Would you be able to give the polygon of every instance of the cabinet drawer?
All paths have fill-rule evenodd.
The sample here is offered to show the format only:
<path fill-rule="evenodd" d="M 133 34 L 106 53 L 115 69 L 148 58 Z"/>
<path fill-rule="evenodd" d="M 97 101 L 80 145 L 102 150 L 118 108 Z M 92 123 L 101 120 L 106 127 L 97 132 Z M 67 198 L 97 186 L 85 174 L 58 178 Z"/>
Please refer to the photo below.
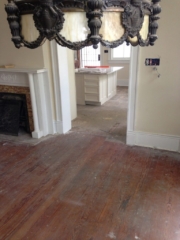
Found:
<path fill-rule="evenodd" d="M 99 86 L 99 82 L 96 80 L 85 80 L 84 82 L 85 86 L 97 86 L 98 87 Z"/>
<path fill-rule="evenodd" d="M 84 80 L 88 80 L 92 81 L 93 80 L 97 80 L 98 81 L 99 80 L 99 76 L 97 75 L 90 74 L 88 75 L 84 75 Z"/>
<path fill-rule="evenodd" d="M 86 86 L 84 87 L 85 93 L 88 93 L 99 94 L 99 87 L 97 86 Z"/>
<path fill-rule="evenodd" d="M 85 94 L 85 101 L 98 102 L 99 102 L 99 95 L 95 94 Z"/>

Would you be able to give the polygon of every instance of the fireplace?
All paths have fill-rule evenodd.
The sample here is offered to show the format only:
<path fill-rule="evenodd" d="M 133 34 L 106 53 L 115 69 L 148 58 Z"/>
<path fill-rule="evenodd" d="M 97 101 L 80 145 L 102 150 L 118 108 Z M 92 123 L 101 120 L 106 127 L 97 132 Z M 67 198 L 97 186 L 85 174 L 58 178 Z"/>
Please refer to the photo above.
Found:
<path fill-rule="evenodd" d="M 21 129 L 27 133 L 30 133 L 30 129 L 28 112 L 27 107 L 26 95 L 24 94 L 6 93 L 0 92 L 0 133 L 18 136 L 20 128 Z"/>
<path fill-rule="evenodd" d="M 24 106 L 28 109 L 25 111 L 27 111 L 26 115 L 28 119 L 27 119 L 29 127 L 26 128 L 26 132 L 30 133 L 34 131 L 34 124 L 33 120 L 32 107 L 30 95 L 30 88 L 28 87 L 9 86 L 4 85 L 0 85 L 0 98 L 4 99 L 9 98 L 14 99 L 12 98 L 16 96 L 22 99 L 21 101 L 23 101 L 23 108 Z M 6 133 L 0 129 L 0 133 Z M 0 119 L 0 123 L 2 120 L 3 119 Z M 0 116 L 2 116 L 1 113 Z M 1 101 L 2 103 L 2 100 Z"/>
<path fill-rule="evenodd" d="M 31 133 L 33 138 L 40 138 L 49 134 L 55 134 L 53 122 L 52 105 L 51 101 L 48 74 L 46 69 L 32 69 L 14 68 L 12 69 L 0 69 L 0 130 L 0 134 L 4 133 L 7 134 L 18 135 L 19 127 L 24 127 L 26 131 Z M 14 128 L 13 130 L 12 125 Z"/>

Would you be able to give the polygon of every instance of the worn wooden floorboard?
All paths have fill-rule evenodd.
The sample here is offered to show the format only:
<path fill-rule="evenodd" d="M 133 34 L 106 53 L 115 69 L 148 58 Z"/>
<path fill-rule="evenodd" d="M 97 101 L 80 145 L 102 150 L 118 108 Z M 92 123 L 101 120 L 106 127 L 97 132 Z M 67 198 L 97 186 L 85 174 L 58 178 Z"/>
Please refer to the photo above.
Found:
<path fill-rule="evenodd" d="M 14 194 L 13 199 L 16 201 L 21 201 L 17 196 L 21 190 L 24 196 L 26 191 L 31 194 L 30 199 L 33 193 L 36 193 L 42 186 L 40 185 L 47 185 L 48 181 L 52 179 L 52 173 L 54 174 L 54 169 L 57 169 L 57 166 L 60 162 L 60 156 L 64 156 L 64 154 L 67 154 L 67 151 L 64 147 L 62 148 L 57 145 L 58 147 L 54 149 L 50 147 L 49 148 L 45 148 L 39 152 L 39 145 L 37 148 L 36 154 L 33 152 L 34 148 L 29 151 L 24 151 L 24 149 L 18 151 L 25 155 L 21 158 L 17 157 L 18 161 L 14 161 L 14 165 L 10 168 L 6 168 L 8 172 L 6 175 L 6 178 L 2 179 L 1 183 L 1 187 L 6 187 L 6 191 L 10 192 L 14 189 Z M 12 172 L 16 173 L 16 181 L 12 181 Z M 33 181 L 32 173 L 37 178 Z M 72 148 L 68 152 L 74 154 Z M 70 140 L 68 143 L 71 148 Z M 18 202 L 15 202 L 16 207 Z M 63 160 L 66 160 L 65 156 Z M 0 210 L 5 210 L 4 208 Z M 27 202 L 25 197 L 24 201 L 25 200 Z M 12 205 L 11 208 L 12 211 Z M 77 145 L 78 147 L 78 142 Z M 53 155 L 52 153 L 53 150 Z M 21 204 L 22 206 L 22 201 Z"/>
<path fill-rule="evenodd" d="M 73 133 L 52 138 L 35 146 L 21 145 L 14 145 L 10 143 L 0 143 L 0 240 L 18 240 L 22 239 L 43 240 L 104 240 L 108 239 L 127 240 L 137 239 L 142 240 L 180 240 L 180 155 L 154 150 L 135 147 L 130 147 L 118 142 L 109 142 L 105 137 L 86 134 Z"/>

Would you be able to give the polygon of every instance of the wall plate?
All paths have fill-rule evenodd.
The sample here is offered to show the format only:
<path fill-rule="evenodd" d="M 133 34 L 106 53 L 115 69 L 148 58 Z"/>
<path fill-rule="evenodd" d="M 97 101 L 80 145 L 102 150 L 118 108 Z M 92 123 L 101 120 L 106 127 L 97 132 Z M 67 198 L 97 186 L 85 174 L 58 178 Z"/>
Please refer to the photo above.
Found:
<path fill-rule="evenodd" d="M 158 58 L 146 58 L 145 61 L 145 65 L 148 66 L 159 66 L 160 64 L 160 59 Z"/>

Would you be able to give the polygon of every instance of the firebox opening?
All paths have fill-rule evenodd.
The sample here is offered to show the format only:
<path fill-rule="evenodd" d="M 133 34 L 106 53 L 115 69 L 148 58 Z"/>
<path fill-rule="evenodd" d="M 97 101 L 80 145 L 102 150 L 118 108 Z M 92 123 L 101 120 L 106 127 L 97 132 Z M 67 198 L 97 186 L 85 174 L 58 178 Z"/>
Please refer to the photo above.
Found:
<path fill-rule="evenodd" d="M 0 95 L 0 133 L 10 135 L 18 136 L 20 131 L 27 132 L 25 133 L 30 133 L 30 128 L 28 114 L 26 98 L 25 94 L 5 93 L 1 92 Z"/>

